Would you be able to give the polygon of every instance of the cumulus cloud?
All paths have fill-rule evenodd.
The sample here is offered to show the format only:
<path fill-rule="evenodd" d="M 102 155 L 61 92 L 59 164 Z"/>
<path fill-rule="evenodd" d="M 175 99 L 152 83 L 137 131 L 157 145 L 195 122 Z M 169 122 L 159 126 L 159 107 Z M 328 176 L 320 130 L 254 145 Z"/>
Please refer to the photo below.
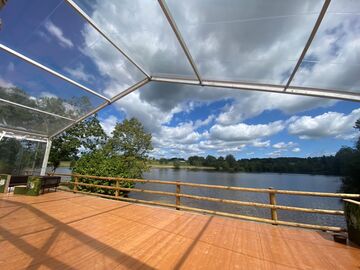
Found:
<path fill-rule="evenodd" d="M 63 31 L 57 26 L 52 22 L 49 20 L 45 22 L 45 27 L 48 32 L 59 41 L 60 45 L 64 47 L 71 48 L 74 46 L 73 42 L 68 38 L 64 36 Z"/>
<path fill-rule="evenodd" d="M 301 149 L 297 147 L 293 149 L 292 148 L 292 152 L 297 153 L 301 151 Z"/>
<path fill-rule="evenodd" d="M 360 109 L 354 109 L 350 114 L 346 114 L 335 112 L 328 112 L 314 117 L 308 116 L 296 117 L 292 117 L 289 122 L 288 131 L 290 134 L 299 136 L 299 138 L 304 139 L 314 139 L 326 137 L 330 137 L 346 139 L 354 138 L 356 135 L 353 126 L 356 121 L 360 116 Z"/>
<path fill-rule="evenodd" d="M 218 139 L 226 141 L 249 141 L 255 138 L 267 137 L 275 134 L 281 131 L 285 128 L 283 121 L 275 121 L 268 124 L 249 125 L 247 124 L 241 123 L 233 125 L 224 126 L 217 124 L 210 128 L 210 136 L 214 139 Z"/>

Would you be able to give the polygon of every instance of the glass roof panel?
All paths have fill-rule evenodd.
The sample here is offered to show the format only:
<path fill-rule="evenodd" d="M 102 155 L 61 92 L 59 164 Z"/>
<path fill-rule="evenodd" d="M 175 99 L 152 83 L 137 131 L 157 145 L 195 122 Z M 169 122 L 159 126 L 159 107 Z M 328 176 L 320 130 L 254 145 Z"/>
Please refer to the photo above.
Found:
<path fill-rule="evenodd" d="M 333 0 L 331 3 L 315 38 L 291 85 L 296 86 L 312 87 L 355 92 L 360 93 L 360 2 L 349 0 Z"/>
<path fill-rule="evenodd" d="M 0 42 L 13 49 L 96 91 L 111 97 L 146 77 L 92 27 L 71 7 L 63 1 L 55 0 L 33 0 L 31 1 L 9 1 L 1 12 L 3 24 L 0 34 Z"/>
<path fill-rule="evenodd" d="M 0 128 L 2 127 L 40 134 L 47 136 L 51 135 L 62 128 L 72 123 L 72 121 L 60 118 L 29 110 L 12 105 L 4 103 L 0 101 Z"/>
<path fill-rule="evenodd" d="M 173 31 L 161 9 L 157 0 L 126 0 L 110 2 L 106 1 L 74 0 L 116 44 L 121 48 L 133 59 L 148 72 L 152 75 L 157 76 L 167 76 L 187 78 L 195 78 L 195 75 Z"/>
<path fill-rule="evenodd" d="M 223 0 L 220 5 L 218 0 L 185 0 L 181 1 L 175 0 L 167 0 L 171 12 L 200 71 L 201 76 L 205 79 L 240 81 L 262 83 L 285 84 L 293 69 L 307 41 L 324 2 L 323 0 L 295 0 L 291 1 L 285 0 Z"/>
<path fill-rule="evenodd" d="M 103 103 L 105 100 L 83 90 L 28 63 L 18 58 L 0 50 L 0 98 L 24 105 L 71 118 L 76 119 Z M 29 110 L 29 114 L 33 113 Z"/>

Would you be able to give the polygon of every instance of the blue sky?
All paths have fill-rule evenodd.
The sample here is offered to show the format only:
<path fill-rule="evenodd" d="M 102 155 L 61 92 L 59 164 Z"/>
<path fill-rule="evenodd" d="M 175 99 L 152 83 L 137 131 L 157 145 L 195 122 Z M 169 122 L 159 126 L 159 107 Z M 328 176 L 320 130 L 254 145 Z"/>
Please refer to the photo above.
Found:
<path fill-rule="evenodd" d="M 99 117 L 105 130 L 110 134 L 116 122 L 132 117 L 138 118 L 153 135 L 154 150 L 152 155 L 156 157 L 168 157 L 212 154 L 216 156 L 230 154 L 240 158 L 289 156 L 303 157 L 334 154 L 342 145 L 352 146 L 357 135 L 352 127 L 360 115 L 359 103 L 310 97 L 239 90 L 234 90 L 151 82 L 100 112 Z M 168 0 L 168 4 L 186 41 L 203 78 L 280 84 L 284 84 L 291 72 L 313 26 L 323 1 L 295 1 L 285 5 L 274 5 L 260 10 L 250 1 L 241 1 L 230 10 L 211 1 L 205 8 L 200 1 L 178 1 Z M 67 4 L 57 0 L 46 1 L 35 0 L 31 1 L 10 1 L 0 14 L 3 24 L 0 34 L 0 42 L 110 98 L 143 79 L 144 75 L 128 61 Z M 87 2 L 78 0 L 77 4 L 125 51 L 141 66 L 152 75 L 196 78 L 156 1 L 115 1 L 111 4 L 106 4 L 102 1 Z M 359 92 L 360 85 L 360 19 L 354 12 L 360 11 L 360 3 L 334 0 L 305 59 L 293 81 L 296 86 L 316 87 Z M 88 96 L 93 106 L 98 106 L 102 100 L 33 67 L 4 52 L 0 52 L 0 86 L 18 87 L 26 91 L 32 99 L 48 96 L 62 98 L 65 104 L 74 96 Z M 267 1 L 258 1 L 265 5 Z"/>

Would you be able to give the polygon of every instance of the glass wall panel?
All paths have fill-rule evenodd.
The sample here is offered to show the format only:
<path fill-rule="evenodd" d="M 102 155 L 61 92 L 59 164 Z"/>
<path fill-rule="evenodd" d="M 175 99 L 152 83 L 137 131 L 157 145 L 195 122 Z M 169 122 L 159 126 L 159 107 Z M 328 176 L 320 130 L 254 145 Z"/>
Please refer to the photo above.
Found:
<path fill-rule="evenodd" d="M 322 88 L 355 92 L 360 93 L 360 1 L 345 0 L 333 0 L 330 5 L 328 11 L 308 52 L 300 68 L 293 81 L 292 85 L 299 86 Z"/>
<path fill-rule="evenodd" d="M 5 102 L 0 102 L 0 127 L 16 129 L 17 130 L 30 132 L 45 135 L 44 137 L 54 134 L 54 133 L 72 122 L 68 120 L 37 112 L 4 103 Z"/>
<path fill-rule="evenodd" d="M 44 156 L 46 147 L 46 143 L 40 142 L 30 141 L 22 139 L 10 138 L 4 137 L 0 142 L 0 173 L 15 175 L 19 175 L 30 174 L 39 175 L 41 169 L 42 163 Z"/>
<path fill-rule="evenodd" d="M 167 0 L 170 9 L 197 65 L 203 78 L 208 79 L 262 83 L 285 84 L 291 73 L 302 51 L 313 28 L 324 1 L 320 0 L 275 0 L 271 1 L 265 0 L 200 0 L 196 1 L 190 0 Z"/>
<path fill-rule="evenodd" d="M 111 97 L 139 81 L 145 76 L 104 38 L 87 23 L 79 14 L 64 1 L 54 0 L 21 0 L 19 1 L 9 1 L 1 13 L 3 23 L 0 38 L 0 42 L 49 67 L 96 91 Z"/>
<path fill-rule="evenodd" d="M 195 75 L 165 16 L 157 0 L 131 0 L 113 1 L 110 3 L 106 1 L 76 0 L 75 2 L 84 10 L 119 47 L 125 50 L 127 54 L 148 71 L 151 75 L 176 77 L 195 78 Z"/>
<path fill-rule="evenodd" d="M 98 97 L 81 89 L 30 64 L 5 52 L 0 51 L 0 98 L 24 105 L 71 118 L 76 119 L 103 103 L 104 99 Z"/>

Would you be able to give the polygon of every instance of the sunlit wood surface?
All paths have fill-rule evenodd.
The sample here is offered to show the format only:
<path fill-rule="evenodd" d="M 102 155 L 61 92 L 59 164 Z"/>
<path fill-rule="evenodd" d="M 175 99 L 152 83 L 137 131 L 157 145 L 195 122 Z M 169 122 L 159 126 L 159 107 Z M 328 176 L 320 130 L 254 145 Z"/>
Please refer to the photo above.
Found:
<path fill-rule="evenodd" d="M 319 232 L 202 215 L 186 212 L 109 200 L 100 198 L 58 191 L 36 197 L 7 195 L 0 195 L 0 269 L 181 269 L 353 269 L 360 270 L 360 248 L 333 242 L 328 234 Z"/>

